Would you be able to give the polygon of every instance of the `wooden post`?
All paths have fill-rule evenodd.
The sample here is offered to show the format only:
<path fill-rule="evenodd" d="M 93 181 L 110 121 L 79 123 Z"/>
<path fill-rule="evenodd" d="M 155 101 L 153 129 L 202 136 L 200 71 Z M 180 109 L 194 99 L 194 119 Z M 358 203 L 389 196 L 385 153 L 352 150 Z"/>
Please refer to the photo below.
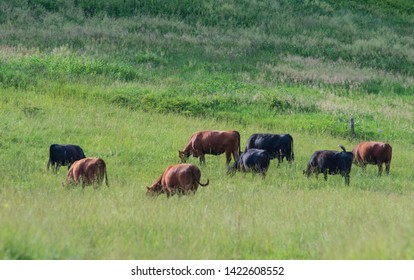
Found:
<path fill-rule="evenodd" d="M 350 121 L 350 126 L 352 138 L 356 138 L 356 136 L 354 128 L 354 118 L 351 118 Z"/>

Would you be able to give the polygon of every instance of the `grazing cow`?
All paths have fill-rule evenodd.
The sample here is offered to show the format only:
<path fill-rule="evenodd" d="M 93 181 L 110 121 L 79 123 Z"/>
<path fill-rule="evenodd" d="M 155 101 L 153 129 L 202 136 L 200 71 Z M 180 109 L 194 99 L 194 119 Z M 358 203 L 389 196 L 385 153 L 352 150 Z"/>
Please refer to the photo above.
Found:
<path fill-rule="evenodd" d="M 345 184 L 349 186 L 350 180 L 350 175 L 352 164 L 353 156 L 352 152 L 346 152 L 345 148 L 340 145 L 340 146 L 343 151 L 341 152 L 325 150 L 315 151 L 312 156 L 307 166 L 307 170 L 302 172 L 309 178 L 312 173 L 316 173 L 316 178 L 320 172 L 324 174 L 324 179 L 327 180 L 327 175 L 341 174 L 345 179 Z"/>
<path fill-rule="evenodd" d="M 239 156 L 240 148 L 240 135 L 238 131 L 227 131 L 209 130 L 207 131 L 202 131 L 194 133 L 191 137 L 183 151 L 179 151 L 179 156 L 181 163 L 185 163 L 188 158 L 191 154 L 195 157 L 199 157 L 200 163 L 205 163 L 205 154 L 219 155 L 225 152 L 226 156 L 226 165 L 230 164 L 232 154 L 235 162 Z"/>
<path fill-rule="evenodd" d="M 200 169 L 196 166 L 191 164 L 175 164 L 177 165 L 168 166 L 158 180 L 149 187 L 147 187 L 147 195 L 158 195 L 165 192 L 168 197 L 177 193 L 180 195 L 189 194 L 195 194 L 197 190 L 199 185 L 204 187 L 209 184 L 209 180 L 205 183 L 200 183 L 201 173 Z"/>
<path fill-rule="evenodd" d="M 271 159 L 278 158 L 278 167 L 283 160 L 285 156 L 289 163 L 294 162 L 293 141 L 293 137 L 289 134 L 269 134 L 259 133 L 257 134 L 252 134 L 248 139 L 246 144 L 245 151 L 253 148 L 266 150 L 269 152 Z"/>
<path fill-rule="evenodd" d="M 367 164 L 373 164 L 378 166 L 378 175 L 380 176 L 382 173 L 382 169 L 383 163 L 385 163 L 387 176 L 390 170 L 390 165 L 392 157 L 392 147 L 387 143 L 370 141 L 368 142 L 363 142 L 356 145 L 352 152 L 354 156 L 354 164 L 361 166 L 365 170 Z"/>
<path fill-rule="evenodd" d="M 249 149 L 241 154 L 237 160 L 233 165 L 233 166 L 228 168 L 228 174 L 234 175 L 237 170 L 243 172 L 261 173 L 264 179 L 270 163 L 270 154 L 266 150 L 256 149 Z"/>
<path fill-rule="evenodd" d="M 74 161 L 81 159 L 86 157 L 81 147 L 76 145 L 66 145 L 52 144 L 49 149 L 49 160 L 47 166 L 48 171 L 51 164 L 52 168 L 52 171 L 57 172 L 60 166 L 64 166 L 68 165 L 68 170 Z"/>
<path fill-rule="evenodd" d="M 83 189 L 87 185 L 94 185 L 95 189 L 102 183 L 105 177 L 106 184 L 109 188 L 106 165 L 103 159 L 99 158 L 85 158 L 74 162 L 70 168 L 67 174 L 66 182 L 66 186 L 73 184 L 77 184 L 81 183 Z"/>

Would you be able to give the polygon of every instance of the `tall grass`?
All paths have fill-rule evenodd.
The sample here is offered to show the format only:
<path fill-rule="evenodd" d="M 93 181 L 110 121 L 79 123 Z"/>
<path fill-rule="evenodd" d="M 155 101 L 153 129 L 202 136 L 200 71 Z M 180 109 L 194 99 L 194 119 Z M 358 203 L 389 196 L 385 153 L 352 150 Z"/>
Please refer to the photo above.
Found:
<path fill-rule="evenodd" d="M 379 75 L 368 80 L 380 80 L 385 84 L 393 84 L 394 76 L 413 76 L 413 24 L 409 1 L 400 1 L 399 5 L 366 3 L 358 5 L 354 2 L 348 4 L 343 1 L 279 1 L 223 1 L 216 3 L 209 1 L 125 1 L 118 0 L 101 2 L 81 1 L 6 1 L 2 2 L 2 22 L 0 26 L 3 45 L 19 45 L 39 48 L 46 51 L 66 45 L 72 50 L 102 59 L 135 65 L 148 64 L 153 67 L 181 68 L 191 64 L 200 64 L 233 72 L 246 72 L 254 76 L 267 73 L 262 70 L 261 64 L 279 65 L 296 69 L 297 64 L 284 59 L 293 55 L 304 59 L 310 58 L 334 64 L 344 62 L 357 71 L 370 71 Z M 295 80 L 289 73 L 282 73 L 270 80 Z M 350 72 L 344 80 L 353 85 L 360 86 Z M 391 73 L 386 80 L 382 79 L 383 71 Z M 320 79 L 306 81 L 319 84 Z M 305 76 L 306 68 L 300 73 Z M 329 85 L 330 81 L 321 81 Z"/>

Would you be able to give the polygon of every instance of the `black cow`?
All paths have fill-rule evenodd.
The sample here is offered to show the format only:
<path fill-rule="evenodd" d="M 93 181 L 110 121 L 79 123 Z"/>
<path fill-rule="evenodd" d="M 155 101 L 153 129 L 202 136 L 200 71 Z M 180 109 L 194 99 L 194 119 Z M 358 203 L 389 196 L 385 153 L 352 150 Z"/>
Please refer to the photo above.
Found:
<path fill-rule="evenodd" d="M 68 165 L 68 170 L 73 163 L 73 162 L 86 157 L 81 147 L 74 145 L 66 145 L 52 144 L 49 149 L 49 160 L 47 166 L 48 171 L 51 164 L 52 168 L 52 171 L 57 172 L 60 166 L 64 166 Z"/>
<path fill-rule="evenodd" d="M 353 157 L 353 152 L 346 152 L 346 150 L 341 144 L 340 146 L 343 152 L 325 150 L 315 151 L 312 156 L 307 166 L 307 170 L 302 172 L 309 178 L 312 173 L 316 174 L 316 178 L 320 172 L 324 174 L 324 179 L 327 180 L 327 174 L 335 175 L 333 174 L 339 174 L 345 177 L 345 184 L 349 186 L 350 180 L 350 174 L 352 165 Z"/>
<path fill-rule="evenodd" d="M 232 166 L 228 168 L 228 174 L 233 175 L 237 170 L 243 172 L 261 173 L 264 178 L 269 167 L 270 161 L 270 154 L 266 150 L 258 149 L 249 149 L 241 154 L 237 160 Z"/>
<path fill-rule="evenodd" d="M 290 164 L 294 160 L 293 141 L 293 137 L 289 134 L 269 134 L 259 133 L 257 134 L 252 134 L 247 141 L 245 149 L 245 153 L 248 150 L 253 148 L 266 150 L 270 155 L 270 159 L 278 158 L 278 167 L 283 160 L 285 156 Z"/>

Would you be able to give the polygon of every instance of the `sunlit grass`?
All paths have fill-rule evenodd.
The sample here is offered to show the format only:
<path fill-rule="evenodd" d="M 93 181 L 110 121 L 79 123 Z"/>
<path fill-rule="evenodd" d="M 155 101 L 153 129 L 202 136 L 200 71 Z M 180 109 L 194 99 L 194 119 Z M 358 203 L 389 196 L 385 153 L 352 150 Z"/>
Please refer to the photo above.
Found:
<path fill-rule="evenodd" d="M 178 162 L 178 149 L 182 149 L 192 132 L 202 129 L 237 129 L 241 132 L 243 146 L 250 133 L 267 130 L 258 124 L 242 125 L 210 119 L 148 113 L 110 106 L 101 100 L 93 104 L 72 98 L 27 93 L 13 97 L 13 102 L 3 103 L 1 115 L 3 128 L 14 122 L 13 129 L 3 129 L 2 140 L 1 168 L 4 172 L 0 180 L 1 187 L 0 212 L 2 243 L 0 247 L 1 257 L 7 259 L 284 259 L 404 259 L 413 257 L 411 203 L 413 193 L 411 165 L 413 160 L 404 150 L 407 146 L 403 143 L 394 145 L 394 154 L 390 176 L 378 177 L 376 166 L 369 166 L 365 173 L 353 166 L 350 186 L 346 188 L 343 177 L 331 175 L 326 183 L 322 177 L 307 179 L 301 172 L 315 149 L 338 149 L 337 144 L 344 144 L 350 150 L 355 143 L 338 138 L 306 134 L 293 129 L 289 131 L 295 139 L 295 162 L 289 167 L 285 161 L 279 168 L 272 162 L 266 179 L 250 174 L 227 177 L 224 157 L 206 156 L 206 166 L 201 166 L 202 178 L 209 178 L 211 183 L 205 188 L 200 187 L 196 195 L 187 197 L 146 197 L 145 188 L 158 178 L 166 166 Z M 102 186 L 99 190 L 75 188 L 66 190 L 62 186 L 67 170 L 63 166 L 57 175 L 46 172 L 48 146 L 52 143 L 75 143 L 82 146 L 87 156 L 102 156 L 108 165 L 109 188 Z M 43 113 L 29 117 L 21 110 L 22 105 L 41 106 Z M 198 159 L 190 158 L 190 162 L 198 165 Z"/>

